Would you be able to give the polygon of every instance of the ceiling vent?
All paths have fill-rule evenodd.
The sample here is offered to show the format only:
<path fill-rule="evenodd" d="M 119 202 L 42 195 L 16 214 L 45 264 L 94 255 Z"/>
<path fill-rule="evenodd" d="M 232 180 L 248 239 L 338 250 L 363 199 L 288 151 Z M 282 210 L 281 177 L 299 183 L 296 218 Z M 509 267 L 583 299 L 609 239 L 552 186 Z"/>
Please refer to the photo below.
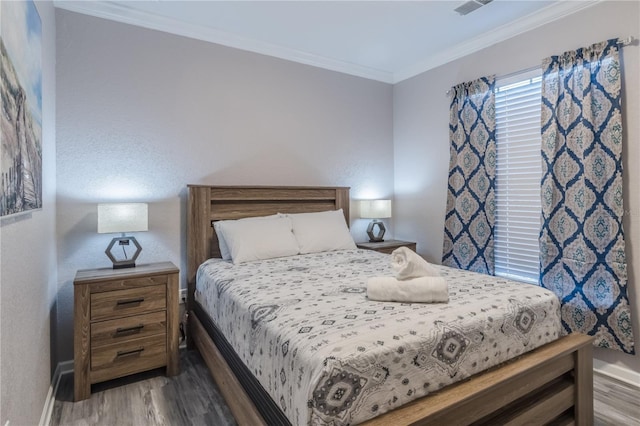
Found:
<path fill-rule="evenodd" d="M 494 0 L 471 0 L 464 3 L 455 9 L 454 10 L 461 15 L 466 15 L 489 3 Z"/>

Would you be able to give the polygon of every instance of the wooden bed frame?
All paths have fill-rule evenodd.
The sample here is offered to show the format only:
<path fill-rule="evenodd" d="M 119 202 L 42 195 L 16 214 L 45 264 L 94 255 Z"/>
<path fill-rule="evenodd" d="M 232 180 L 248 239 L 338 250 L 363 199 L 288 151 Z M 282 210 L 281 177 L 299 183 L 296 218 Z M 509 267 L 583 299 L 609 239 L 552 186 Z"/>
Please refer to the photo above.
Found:
<path fill-rule="evenodd" d="M 392 425 L 535 424 L 562 424 L 593 425 L 593 375 L 592 338 L 581 334 L 572 334 L 545 345 L 515 359 L 403 406 L 363 423 L 367 425 Z M 212 221 L 274 214 L 279 212 L 290 213 L 311 212 L 342 208 L 349 224 L 349 188 L 341 187 L 203 186 L 189 184 L 187 223 L 187 268 L 189 321 L 188 346 L 198 348 L 239 425 L 267 425 L 221 354 L 194 311 L 195 278 L 198 266 L 210 257 L 221 257 Z"/>

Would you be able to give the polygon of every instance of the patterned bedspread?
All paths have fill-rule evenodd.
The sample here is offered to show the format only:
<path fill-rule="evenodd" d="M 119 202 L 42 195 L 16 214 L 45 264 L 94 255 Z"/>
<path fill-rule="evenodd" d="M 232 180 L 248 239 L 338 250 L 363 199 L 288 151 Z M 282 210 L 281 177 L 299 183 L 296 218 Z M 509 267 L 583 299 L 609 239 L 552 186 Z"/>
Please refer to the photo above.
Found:
<path fill-rule="evenodd" d="M 355 424 L 376 416 L 554 340 L 560 335 L 559 301 L 551 292 L 541 287 L 439 266 L 449 285 L 450 303 L 433 304 L 374 302 L 366 299 L 366 279 L 370 276 L 392 275 L 389 256 L 368 250 L 346 250 L 251 262 L 237 265 L 218 259 L 209 259 L 198 270 L 196 298 L 208 312 L 241 358 L 294 425 L 338 425 Z"/>

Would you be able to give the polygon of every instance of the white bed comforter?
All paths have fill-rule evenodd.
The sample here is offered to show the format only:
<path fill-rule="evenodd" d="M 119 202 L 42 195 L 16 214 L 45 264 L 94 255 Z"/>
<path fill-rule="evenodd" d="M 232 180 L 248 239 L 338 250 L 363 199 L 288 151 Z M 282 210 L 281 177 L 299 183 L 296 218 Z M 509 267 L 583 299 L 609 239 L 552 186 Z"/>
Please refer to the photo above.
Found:
<path fill-rule="evenodd" d="M 220 328 L 234 349 L 294 425 L 338 425 L 357 424 L 556 339 L 560 336 L 559 302 L 553 293 L 540 287 L 445 267 L 437 267 L 449 283 L 450 303 L 433 304 L 374 302 L 366 299 L 366 277 L 392 275 L 389 256 L 366 250 L 345 250 L 251 262 L 237 265 L 218 259 L 210 259 L 198 268 L 196 298 Z"/>

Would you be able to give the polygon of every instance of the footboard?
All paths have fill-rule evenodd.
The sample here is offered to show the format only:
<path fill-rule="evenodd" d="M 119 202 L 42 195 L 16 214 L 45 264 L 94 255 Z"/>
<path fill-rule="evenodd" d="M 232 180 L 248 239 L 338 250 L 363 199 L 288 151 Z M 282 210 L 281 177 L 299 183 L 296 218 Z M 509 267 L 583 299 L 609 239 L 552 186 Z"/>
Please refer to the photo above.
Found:
<path fill-rule="evenodd" d="M 592 338 L 581 334 L 573 334 L 548 344 L 507 363 L 475 376 L 466 381 L 449 386 L 424 398 L 415 401 L 364 423 L 369 426 L 383 425 L 470 424 L 545 424 L 551 422 L 560 424 L 593 425 L 593 381 Z"/>

